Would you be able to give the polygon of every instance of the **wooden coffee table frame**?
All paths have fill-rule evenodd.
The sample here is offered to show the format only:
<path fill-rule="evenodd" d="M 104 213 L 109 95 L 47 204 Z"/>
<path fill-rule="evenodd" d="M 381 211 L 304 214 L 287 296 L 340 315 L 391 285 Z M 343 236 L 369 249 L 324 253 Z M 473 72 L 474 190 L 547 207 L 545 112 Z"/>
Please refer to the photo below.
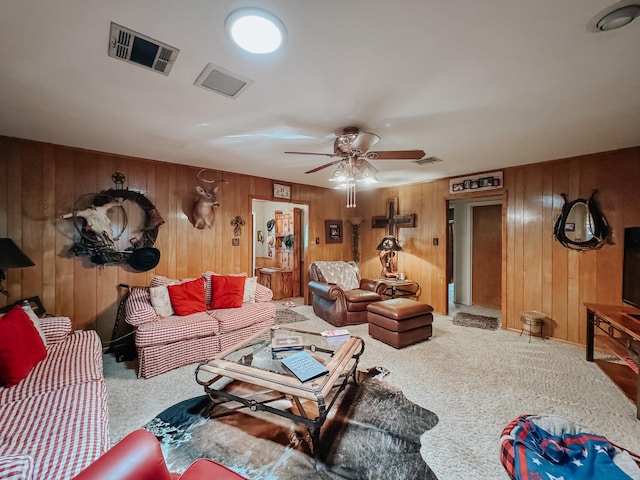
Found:
<path fill-rule="evenodd" d="M 272 327 L 263 330 L 241 343 L 221 352 L 212 359 L 201 363 L 196 369 L 195 374 L 197 383 L 203 386 L 212 403 L 211 412 L 218 406 L 228 402 L 238 402 L 240 406 L 230 410 L 248 408 L 252 411 L 265 411 L 304 424 L 311 437 L 312 449 L 315 458 L 320 441 L 320 432 L 328 414 L 340 394 L 345 389 L 350 377 L 357 384 L 356 372 L 360 356 L 364 351 L 364 341 L 358 337 L 352 337 L 334 351 L 305 344 L 305 350 L 329 354 L 330 358 L 326 366 L 328 374 L 304 383 L 300 382 L 296 377 L 275 373 L 223 359 L 228 355 L 252 345 L 268 333 L 272 335 L 279 327 Z M 226 384 L 221 388 L 216 388 L 215 383 L 224 377 L 267 389 L 244 396 L 225 391 Z M 299 414 L 271 406 L 266 404 L 282 398 L 289 398 L 296 406 Z M 304 399 L 313 401 L 318 407 L 318 416 L 309 415 L 300 401 Z M 318 332 L 304 329 L 283 327 L 282 330 L 307 334 L 321 336 Z M 205 379 L 200 377 L 213 375 Z"/>

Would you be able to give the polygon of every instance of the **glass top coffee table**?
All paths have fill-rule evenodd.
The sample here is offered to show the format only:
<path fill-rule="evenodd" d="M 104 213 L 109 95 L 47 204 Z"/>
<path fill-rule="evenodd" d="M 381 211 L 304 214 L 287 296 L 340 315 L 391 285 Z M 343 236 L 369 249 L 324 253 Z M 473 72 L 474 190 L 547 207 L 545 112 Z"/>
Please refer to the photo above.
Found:
<path fill-rule="evenodd" d="M 351 377 L 357 384 L 356 373 L 359 359 L 364 350 L 364 342 L 361 338 L 352 336 L 341 342 L 330 342 L 318 332 L 304 329 L 274 326 L 261 331 L 248 339 L 220 353 L 213 358 L 198 365 L 195 373 L 196 381 L 203 386 L 212 403 L 211 408 L 212 416 L 215 417 L 215 408 L 223 404 L 228 408 L 248 408 L 254 411 L 266 411 L 304 424 L 310 434 L 314 456 L 320 441 L 320 431 L 329 412 Z M 281 360 L 301 350 L 272 351 L 272 338 L 301 337 L 304 345 L 303 350 L 325 366 L 327 373 L 303 383 L 283 365 Z M 283 397 L 291 400 L 291 408 L 280 408 L 269 404 Z"/>

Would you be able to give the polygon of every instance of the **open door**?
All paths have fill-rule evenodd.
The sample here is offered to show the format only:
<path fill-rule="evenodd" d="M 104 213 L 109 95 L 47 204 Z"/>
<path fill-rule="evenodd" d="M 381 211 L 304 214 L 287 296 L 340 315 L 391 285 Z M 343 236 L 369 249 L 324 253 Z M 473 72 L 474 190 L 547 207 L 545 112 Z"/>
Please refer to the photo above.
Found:
<path fill-rule="evenodd" d="M 501 310 L 502 284 L 502 197 L 490 197 L 492 198 L 458 199 L 448 201 L 447 257 L 448 300 L 448 309 L 475 306 Z M 453 275 L 449 275 L 450 261 L 453 265 Z"/>
<path fill-rule="evenodd" d="M 253 225 L 253 252 L 254 274 L 260 278 L 266 271 L 270 270 L 274 276 L 278 275 L 282 280 L 277 284 L 283 286 L 277 291 L 288 297 L 299 297 L 305 294 L 304 282 L 307 277 L 304 270 L 306 239 L 306 226 L 308 207 L 307 205 L 257 199 L 253 199 L 252 203 Z M 284 271 L 281 273 L 273 273 L 273 270 Z"/>
<path fill-rule="evenodd" d="M 303 257 L 301 254 L 303 247 L 302 210 L 299 208 L 293 208 L 293 220 L 294 240 L 295 244 L 294 248 L 292 265 L 293 271 L 293 286 L 292 284 L 293 297 L 297 297 L 301 296 L 303 291 L 302 284 L 302 279 L 304 276 L 302 271 L 303 265 Z"/>
<path fill-rule="evenodd" d="M 502 251 L 502 205 L 486 205 L 484 206 L 474 206 L 472 217 L 473 224 L 472 245 L 472 301 L 473 305 L 496 309 L 501 309 L 501 273 Z"/>

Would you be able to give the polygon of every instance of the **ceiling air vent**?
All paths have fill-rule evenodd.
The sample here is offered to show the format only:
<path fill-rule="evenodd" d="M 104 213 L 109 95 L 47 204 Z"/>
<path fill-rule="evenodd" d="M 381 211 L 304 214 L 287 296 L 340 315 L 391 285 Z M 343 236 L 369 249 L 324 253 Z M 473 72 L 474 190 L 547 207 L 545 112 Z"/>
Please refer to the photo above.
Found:
<path fill-rule="evenodd" d="M 251 85 L 254 81 L 240 76 L 214 64 L 209 63 L 197 79 L 194 84 L 195 85 L 213 92 L 235 99 Z"/>
<path fill-rule="evenodd" d="M 415 163 L 419 165 L 431 164 L 436 163 L 444 161 L 443 160 L 434 156 L 430 156 L 417 160 L 413 160 L 413 163 Z"/>
<path fill-rule="evenodd" d="M 109 44 L 109 56 L 137 65 L 162 74 L 168 76 L 180 50 L 146 36 L 111 22 L 111 26 Z"/>

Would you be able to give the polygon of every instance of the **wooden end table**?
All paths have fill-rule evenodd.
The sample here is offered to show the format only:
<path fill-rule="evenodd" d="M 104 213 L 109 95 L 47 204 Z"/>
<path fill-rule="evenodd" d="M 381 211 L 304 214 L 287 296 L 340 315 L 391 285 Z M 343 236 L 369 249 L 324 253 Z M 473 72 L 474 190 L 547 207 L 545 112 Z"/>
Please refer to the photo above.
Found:
<path fill-rule="evenodd" d="M 401 280 L 397 278 L 380 278 L 376 281 L 387 284 L 387 289 L 382 295 L 389 298 L 418 297 L 420 288 L 418 282 L 410 280 Z"/>
<path fill-rule="evenodd" d="M 586 326 L 586 360 L 597 364 L 636 406 L 636 417 L 640 420 L 640 377 L 638 370 L 640 363 L 640 321 L 630 317 L 622 307 L 618 306 L 585 303 L 587 311 Z M 594 348 L 596 344 L 604 350 L 611 353 L 623 361 L 621 363 L 611 362 L 604 359 L 594 359 Z"/>

